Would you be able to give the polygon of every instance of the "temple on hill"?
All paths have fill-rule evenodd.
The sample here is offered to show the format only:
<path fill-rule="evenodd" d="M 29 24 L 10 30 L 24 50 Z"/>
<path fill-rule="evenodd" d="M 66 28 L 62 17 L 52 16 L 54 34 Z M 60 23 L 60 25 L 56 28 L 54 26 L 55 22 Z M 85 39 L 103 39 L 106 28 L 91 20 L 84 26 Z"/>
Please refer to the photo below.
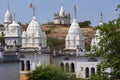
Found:
<path fill-rule="evenodd" d="M 68 13 L 66 14 L 63 6 L 61 6 L 60 12 L 54 14 L 54 24 L 70 24 L 70 18 L 71 20 L 70 16 L 70 13 Z"/>

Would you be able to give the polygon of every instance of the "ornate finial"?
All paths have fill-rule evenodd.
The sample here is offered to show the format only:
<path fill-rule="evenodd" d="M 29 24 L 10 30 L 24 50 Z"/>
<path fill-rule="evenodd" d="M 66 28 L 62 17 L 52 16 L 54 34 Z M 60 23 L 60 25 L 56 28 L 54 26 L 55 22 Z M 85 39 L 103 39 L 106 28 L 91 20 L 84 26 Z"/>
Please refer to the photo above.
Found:
<path fill-rule="evenodd" d="M 103 16 L 102 11 L 101 14 L 100 22 L 104 22 L 102 20 Z"/>
<path fill-rule="evenodd" d="M 76 10 L 77 12 L 76 8 L 76 4 L 74 4 L 74 8 L 75 18 L 76 20 Z"/>

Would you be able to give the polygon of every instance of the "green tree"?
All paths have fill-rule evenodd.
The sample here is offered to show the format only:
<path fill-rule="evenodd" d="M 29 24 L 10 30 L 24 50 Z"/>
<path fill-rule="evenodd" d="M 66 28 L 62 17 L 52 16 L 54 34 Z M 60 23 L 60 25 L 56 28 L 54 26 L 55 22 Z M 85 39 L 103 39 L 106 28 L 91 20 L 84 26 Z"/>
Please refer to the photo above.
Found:
<path fill-rule="evenodd" d="M 2 45 L 5 45 L 5 37 L 4 39 L 5 34 L 2 32 L 0 36 L 0 43 L 2 43 Z"/>
<path fill-rule="evenodd" d="M 79 22 L 80 27 L 90 27 L 91 23 L 90 21 L 86 21 L 82 22 Z"/>
<path fill-rule="evenodd" d="M 92 75 L 90 78 L 90 80 L 109 80 L 107 75 L 106 75 L 94 74 L 96 75 Z"/>
<path fill-rule="evenodd" d="M 56 38 L 51 37 L 47 37 L 47 43 L 50 48 L 55 49 L 59 49 L 62 48 L 60 49 L 64 48 L 64 40 L 63 40 Z"/>
<path fill-rule="evenodd" d="M 63 71 L 58 68 L 54 66 L 49 66 L 45 67 L 42 66 L 38 67 L 34 70 L 29 73 L 28 74 L 28 80 L 68 80 L 68 78 L 66 74 L 63 72 L 65 71 Z"/>
<path fill-rule="evenodd" d="M 97 47 L 96 51 L 90 54 L 93 56 L 100 56 L 104 59 L 103 60 L 99 65 L 100 66 L 102 71 L 101 70 L 101 75 L 108 75 L 110 79 L 111 80 L 113 80 L 120 79 L 120 28 L 119 30 L 120 26 L 117 24 L 120 22 L 120 18 L 119 18 L 117 19 L 115 20 L 117 21 L 113 20 L 115 21 L 111 21 L 100 26 L 98 26 L 98 28 L 100 31 L 100 36 L 101 36 L 99 44 L 98 42 L 98 46 L 99 46 L 101 47 Z M 105 70 L 109 68 L 113 70 L 110 72 L 106 72 Z"/>
<path fill-rule="evenodd" d="M 4 27 L 4 25 L 2 24 L 0 24 L 0 27 Z"/>

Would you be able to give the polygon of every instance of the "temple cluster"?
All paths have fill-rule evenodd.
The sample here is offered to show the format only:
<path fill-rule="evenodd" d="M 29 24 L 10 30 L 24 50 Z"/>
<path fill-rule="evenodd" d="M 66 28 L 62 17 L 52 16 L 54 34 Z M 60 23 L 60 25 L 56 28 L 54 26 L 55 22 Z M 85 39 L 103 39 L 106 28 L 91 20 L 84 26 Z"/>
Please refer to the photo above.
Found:
<path fill-rule="evenodd" d="M 47 36 L 44 31 L 42 31 L 41 27 L 34 14 L 26 30 L 23 29 L 23 26 L 22 26 L 16 22 L 15 17 L 14 15 L 14 20 L 12 19 L 12 15 L 10 11 L 9 6 L 5 14 L 4 20 L 4 24 L 5 32 L 4 30 L 5 36 L 5 45 L 1 47 L 4 51 L 2 51 L 0 58 L 2 59 L 3 57 L 3 55 L 17 55 L 17 61 L 19 57 L 20 62 L 21 63 L 16 65 L 20 65 L 20 75 L 22 75 L 29 72 L 30 71 L 35 69 L 36 67 L 41 65 L 46 66 L 50 64 L 50 48 L 48 47 L 46 42 Z M 65 39 L 65 48 L 62 50 L 58 51 L 54 50 L 53 53 L 53 61 L 55 65 L 60 67 L 65 71 L 68 73 L 72 74 L 79 78 L 89 78 L 91 75 L 96 73 L 99 69 L 97 68 L 97 64 L 101 62 L 103 58 L 99 57 L 95 57 L 89 58 L 86 56 L 89 52 L 88 53 L 85 49 L 85 45 L 84 36 L 83 36 L 79 25 L 76 18 L 76 14 L 75 17 L 72 22 L 69 29 Z M 70 13 L 66 14 L 65 15 L 64 7 L 62 6 L 59 13 L 55 13 L 54 16 L 54 24 L 70 24 Z M 91 49 L 93 46 L 97 46 L 100 40 L 100 32 L 101 31 L 97 30 L 94 38 L 92 39 L 91 44 Z M 100 25 L 102 25 L 102 15 Z M 13 69 L 12 67 L 11 69 Z"/>

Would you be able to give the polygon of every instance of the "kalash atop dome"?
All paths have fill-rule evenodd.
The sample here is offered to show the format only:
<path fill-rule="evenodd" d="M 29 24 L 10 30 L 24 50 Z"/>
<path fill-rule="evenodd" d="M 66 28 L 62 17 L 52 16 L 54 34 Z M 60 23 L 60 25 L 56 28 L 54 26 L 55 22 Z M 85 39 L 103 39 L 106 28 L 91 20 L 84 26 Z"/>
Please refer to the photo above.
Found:
<path fill-rule="evenodd" d="M 45 32 L 42 31 L 40 26 L 35 16 L 34 15 L 31 21 L 28 26 L 27 30 L 23 32 L 22 37 L 22 47 L 37 47 L 41 46 L 42 47 L 46 47 L 46 36 Z"/>

